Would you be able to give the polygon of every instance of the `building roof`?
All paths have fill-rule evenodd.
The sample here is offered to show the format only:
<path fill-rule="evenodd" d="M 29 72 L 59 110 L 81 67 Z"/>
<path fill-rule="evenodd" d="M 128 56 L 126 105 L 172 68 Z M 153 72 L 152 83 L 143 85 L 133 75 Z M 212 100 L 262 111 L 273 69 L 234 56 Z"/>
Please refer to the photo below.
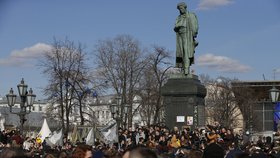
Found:
<path fill-rule="evenodd" d="M 3 104 L 7 104 L 7 98 L 5 97 L 0 97 L 0 105 Z M 48 102 L 45 100 L 38 100 L 36 101 L 35 99 L 34 104 L 45 104 Z M 20 104 L 21 100 L 19 96 L 17 96 L 16 99 L 16 104 Z"/>
<path fill-rule="evenodd" d="M 40 112 L 32 112 L 28 114 L 24 117 L 28 120 L 24 123 L 24 127 L 26 128 L 30 128 L 35 129 L 33 128 L 40 130 L 41 126 L 42 128 L 43 121 L 45 117 L 44 113 Z M 20 123 L 20 121 L 19 117 L 15 114 L 11 114 L 10 112 L 10 108 L 8 107 L 0 107 L 0 109 L 1 117 L 5 119 L 5 121 L 4 125 L 7 126 L 15 126 L 19 127 Z M 51 118 L 46 118 L 49 126 L 50 128 L 55 129 L 59 127 L 59 122 Z M 19 108 L 13 108 L 14 113 L 19 111 Z"/>
<path fill-rule="evenodd" d="M 271 81 L 266 80 L 262 81 L 236 81 L 232 82 L 233 89 L 234 88 L 238 89 L 241 88 L 248 88 L 252 90 L 253 95 L 257 97 L 260 100 L 269 100 L 270 98 L 269 90 L 272 89 L 273 86 L 277 88 L 278 89 L 280 89 L 280 81 Z"/>
<path fill-rule="evenodd" d="M 270 87 L 275 86 L 280 87 L 280 81 L 276 80 L 272 81 L 265 80 L 263 81 L 236 81 L 232 82 L 235 87 L 241 86 L 254 87 L 265 87 L 272 86 Z"/>

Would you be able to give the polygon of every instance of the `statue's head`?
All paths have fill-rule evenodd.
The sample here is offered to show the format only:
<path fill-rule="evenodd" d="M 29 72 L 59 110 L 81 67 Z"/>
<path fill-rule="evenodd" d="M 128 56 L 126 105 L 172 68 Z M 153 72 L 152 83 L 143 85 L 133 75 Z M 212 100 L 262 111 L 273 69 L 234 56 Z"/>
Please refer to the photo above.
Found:
<path fill-rule="evenodd" d="M 184 6 L 182 7 L 187 8 L 187 4 L 186 6 L 185 2 L 181 2 L 177 4 L 177 8 L 178 10 L 180 6 Z"/>

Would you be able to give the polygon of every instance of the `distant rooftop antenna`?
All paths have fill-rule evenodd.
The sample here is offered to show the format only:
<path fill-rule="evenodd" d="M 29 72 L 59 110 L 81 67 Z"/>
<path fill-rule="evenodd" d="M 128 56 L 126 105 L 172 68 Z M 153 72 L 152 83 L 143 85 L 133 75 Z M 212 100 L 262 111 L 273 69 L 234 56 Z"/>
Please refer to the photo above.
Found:
<path fill-rule="evenodd" d="M 264 80 L 266 80 L 265 77 L 264 73 L 263 75 L 262 75 Z"/>

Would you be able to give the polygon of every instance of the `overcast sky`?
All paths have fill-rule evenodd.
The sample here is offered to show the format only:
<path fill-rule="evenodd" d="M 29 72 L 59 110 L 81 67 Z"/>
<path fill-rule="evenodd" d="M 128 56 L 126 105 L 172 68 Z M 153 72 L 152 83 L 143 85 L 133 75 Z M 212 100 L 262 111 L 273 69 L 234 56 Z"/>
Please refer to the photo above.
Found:
<path fill-rule="evenodd" d="M 143 46 L 147 47 L 155 44 L 164 47 L 175 53 L 175 34 L 173 31 L 175 20 L 179 13 L 176 7 L 178 0 L 141 0 L 136 1 L 128 0 L 104 0 L 100 1 L 88 0 L 79 1 L 75 0 L 49 0 L 45 1 L 31 0 L 0 0 L 0 71 L 1 75 L 0 82 L 0 96 L 4 96 L 12 86 L 15 89 L 21 78 L 25 78 L 27 84 L 39 95 L 39 99 L 43 99 L 41 88 L 45 86 L 47 81 L 45 77 L 41 74 L 41 70 L 36 66 L 44 51 L 51 49 L 50 43 L 53 43 L 53 37 L 60 39 L 65 39 L 65 37 L 73 41 L 85 44 L 87 52 L 91 53 L 97 41 L 102 39 L 113 38 L 117 35 L 124 34 L 130 35 L 140 41 Z M 268 80 L 280 80 L 280 0 L 189 0 L 183 2 L 187 2 L 188 10 L 196 13 L 199 21 L 199 30 L 198 37 L 199 45 L 196 50 L 195 59 L 195 65 L 190 69 L 194 69 L 196 74 L 207 74 L 214 78 L 220 76 L 235 78 L 242 80 L 263 80 L 264 78 Z"/>

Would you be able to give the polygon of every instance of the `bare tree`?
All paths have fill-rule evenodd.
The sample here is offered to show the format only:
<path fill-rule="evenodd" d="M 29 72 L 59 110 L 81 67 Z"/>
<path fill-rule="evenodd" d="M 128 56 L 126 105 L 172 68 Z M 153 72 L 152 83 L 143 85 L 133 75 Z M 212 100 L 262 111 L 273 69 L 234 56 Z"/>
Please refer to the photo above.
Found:
<path fill-rule="evenodd" d="M 132 124 L 132 113 L 133 97 L 134 99 L 136 89 L 138 89 L 143 70 L 146 65 L 146 61 L 144 55 L 144 51 L 140 47 L 140 43 L 129 35 L 120 35 L 112 39 L 105 40 L 101 40 L 97 43 L 95 52 L 96 54 L 96 62 L 98 66 L 99 71 L 99 75 L 102 76 L 113 89 L 117 95 L 120 95 L 122 99 L 121 101 L 121 105 L 125 104 L 130 105 L 130 109 L 128 122 L 130 127 Z M 123 119 L 123 106 L 121 112 L 121 116 Z"/>
<path fill-rule="evenodd" d="M 203 85 L 207 85 L 215 83 L 215 80 L 211 78 L 208 74 L 200 74 L 199 77 L 200 80 Z"/>
<path fill-rule="evenodd" d="M 48 77 L 49 81 L 47 86 L 45 89 L 45 93 L 54 103 L 58 103 L 59 108 L 53 107 L 53 109 L 56 109 L 58 116 L 62 123 L 62 127 L 65 134 L 67 134 L 69 130 L 70 120 L 70 114 L 75 113 L 73 109 L 79 95 L 77 92 L 81 89 L 81 85 L 86 85 L 89 81 L 87 73 L 88 72 L 88 68 L 86 64 L 86 54 L 80 43 L 76 45 L 75 43 L 66 39 L 63 41 L 59 41 L 54 39 L 51 50 L 45 53 L 40 65 L 43 69 L 43 73 Z M 80 108 L 80 113 L 81 121 L 83 121 L 82 108 Z M 80 103 L 79 106 L 83 106 Z"/>
<path fill-rule="evenodd" d="M 233 80 L 228 78 L 222 77 L 220 77 L 216 80 L 207 80 L 207 77 L 205 77 L 206 80 L 202 82 L 206 83 L 207 89 L 207 96 L 205 99 L 206 105 L 206 109 L 209 113 L 210 117 L 214 119 L 214 121 L 217 121 L 224 126 L 234 128 L 238 126 L 239 125 L 238 121 L 241 115 L 241 112 L 238 105 L 232 88 L 231 83 Z"/>
<path fill-rule="evenodd" d="M 243 122 L 245 126 L 244 126 L 247 131 L 251 130 L 253 129 L 249 129 L 254 127 L 257 129 L 261 129 L 261 124 L 259 124 L 259 118 L 258 114 L 254 112 L 253 108 L 256 103 L 260 97 L 253 91 L 255 90 L 245 85 L 238 85 L 239 82 L 234 82 L 233 85 L 233 89 L 236 99 L 237 102 L 243 116 Z M 254 119 L 256 121 L 253 121 L 253 117 Z"/>
<path fill-rule="evenodd" d="M 163 108 L 161 92 L 161 88 L 166 80 L 167 80 L 167 76 L 166 73 L 169 68 L 171 68 L 171 63 L 169 62 L 170 56 L 170 52 L 167 51 L 166 48 L 157 46 L 153 46 L 152 50 L 149 54 L 149 63 L 145 69 L 141 85 L 142 85 L 142 95 L 141 93 L 142 100 L 142 104 L 141 110 L 143 118 L 144 118 L 148 119 L 146 121 L 149 126 L 151 123 L 155 124 L 160 123 L 160 112 L 164 110 Z"/>

